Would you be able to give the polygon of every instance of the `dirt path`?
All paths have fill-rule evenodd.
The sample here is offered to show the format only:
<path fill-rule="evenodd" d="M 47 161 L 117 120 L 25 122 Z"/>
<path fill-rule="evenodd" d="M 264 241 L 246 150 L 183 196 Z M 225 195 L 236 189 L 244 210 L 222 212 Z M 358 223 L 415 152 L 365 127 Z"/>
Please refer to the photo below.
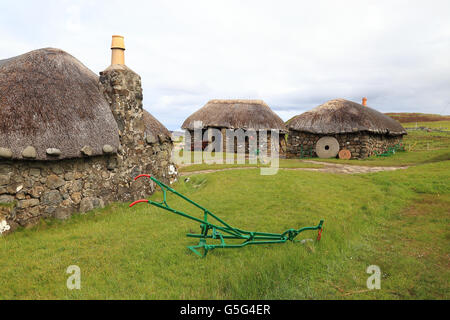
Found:
<path fill-rule="evenodd" d="M 408 166 L 396 167 L 384 167 L 380 166 L 376 167 L 362 166 L 343 164 L 332 163 L 309 160 L 304 160 L 303 162 L 307 163 L 323 165 L 323 168 L 278 168 L 281 170 L 310 171 L 323 172 L 345 174 L 349 174 L 368 173 L 384 171 L 392 171 L 404 169 L 408 169 Z M 202 174 L 209 173 L 232 170 L 256 169 L 259 167 L 238 167 L 219 169 L 203 170 L 199 171 L 185 172 L 180 172 L 180 176 L 188 176 L 196 174 Z"/>

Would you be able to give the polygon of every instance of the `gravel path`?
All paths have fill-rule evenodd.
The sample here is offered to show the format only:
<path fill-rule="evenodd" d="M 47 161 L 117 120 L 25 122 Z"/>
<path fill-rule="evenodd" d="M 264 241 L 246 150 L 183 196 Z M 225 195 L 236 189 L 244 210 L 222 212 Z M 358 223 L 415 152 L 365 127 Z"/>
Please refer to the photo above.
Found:
<path fill-rule="evenodd" d="M 362 166 L 343 164 L 332 163 L 309 160 L 304 160 L 303 162 L 307 163 L 323 165 L 323 168 L 280 168 L 280 170 L 295 170 L 323 172 L 345 174 L 349 174 L 368 173 L 384 171 L 392 171 L 406 169 L 408 168 L 408 166 L 396 167 L 384 167 L 380 166 L 376 167 Z M 238 167 L 219 169 L 203 170 L 199 171 L 185 172 L 180 172 L 180 176 L 188 176 L 196 174 L 202 174 L 209 173 L 232 170 L 236 170 L 255 169 L 259 167 Z"/>

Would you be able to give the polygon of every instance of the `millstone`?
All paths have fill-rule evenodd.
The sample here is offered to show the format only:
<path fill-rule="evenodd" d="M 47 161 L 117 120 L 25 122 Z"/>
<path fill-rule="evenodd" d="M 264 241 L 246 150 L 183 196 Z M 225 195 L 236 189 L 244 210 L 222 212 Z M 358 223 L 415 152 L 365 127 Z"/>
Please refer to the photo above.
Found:
<path fill-rule="evenodd" d="M 348 160 L 351 158 L 351 152 L 347 149 L 342 149 L 339 153 L 339 159 Z"/>
<path fill-rule="evenodd" d="M 331 158 L 336 157 L 339 151 L 339 143 L 336 138 L 328 136 L 324 137 L 323 137 L 317 141 L 315 151 L 319 158 Z"/>

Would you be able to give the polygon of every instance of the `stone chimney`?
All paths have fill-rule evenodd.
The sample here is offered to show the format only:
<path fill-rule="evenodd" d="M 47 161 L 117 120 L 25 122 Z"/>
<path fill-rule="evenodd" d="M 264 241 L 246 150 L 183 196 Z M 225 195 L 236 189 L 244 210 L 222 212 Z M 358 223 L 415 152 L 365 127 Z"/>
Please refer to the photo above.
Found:
<path fill-rule="evenodd" d="M 362 99 L 362 104 L 363 106 L 367 106 L 367 99 L 368 98 L 364 97 Z"/>
<path fill-rule="evenodd" d="M 115 65 L 116 64 L 121 65 L 125 65 L 125 61 L 124 52 L 125 52 L 124 37 L 119 35 L 113 35 L 112 38 L 111 51 L 112 49 L 111 61 L 111 65 Z"/>
<path fill-rule="evenodd" d="M 141 84 L 141 77 L 124 64 L 124 51 L 125 49 L 123 36 L 113 35 L 111 48 L 112 52 L 111 65 L 100 73 L 100 88 L 109 104 L 112 112 L 119 128 L 119 134 L 122 146 L 126 153 L 129 150 L 137 151 L 143 148 L 144 138 L 143 104 L 142 105 L 143 96 Z"/>
<path fill-rule="evenodd" d="M 107 166 L 108 170 L 115 170 L 115 179 L 119 181 L 116 186 L 118 195 L 122 201 L 129 201 L 140 198 L 147 197 L 154 191 L 154 186 L 144 181 L 133 182 L 133 178 L 140 174 L 147 173 L 154 175 L 166 183 L 175 177 L 177 173 L 170 159 L 172 145 L 170 140 L 151 144 L 146 139 L 143 104 L 143 95 L 140 76 L 124 64 L 124 37 L 114 35 L 112 39 L 112 54 L 111 65 L 99 74 L 99 87 L 110 107 L 111 111 L 118 126 L 120 143 L 117 154 L 110 155 Z"/>

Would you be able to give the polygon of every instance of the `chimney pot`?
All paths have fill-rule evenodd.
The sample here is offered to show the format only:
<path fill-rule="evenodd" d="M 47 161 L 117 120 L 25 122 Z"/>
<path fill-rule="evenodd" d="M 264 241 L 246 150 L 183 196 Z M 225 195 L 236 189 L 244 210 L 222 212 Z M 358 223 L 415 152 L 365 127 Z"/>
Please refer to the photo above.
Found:
<path fill-rule="evenodd" d="M 113 35 L 112 38 L 111 48 L 112 52 L 111 63 L 112 65 L 116 64 L 123 65 L 125 64 L 124 52 L 125 50 L 124 37 L 119 35 Z"/>
<path fill-rule="evenodd" d="M 364 97 L 362 99 L 362 104 L 363 106 L 367 106 L 367 99 L 368 98 Z"/>

